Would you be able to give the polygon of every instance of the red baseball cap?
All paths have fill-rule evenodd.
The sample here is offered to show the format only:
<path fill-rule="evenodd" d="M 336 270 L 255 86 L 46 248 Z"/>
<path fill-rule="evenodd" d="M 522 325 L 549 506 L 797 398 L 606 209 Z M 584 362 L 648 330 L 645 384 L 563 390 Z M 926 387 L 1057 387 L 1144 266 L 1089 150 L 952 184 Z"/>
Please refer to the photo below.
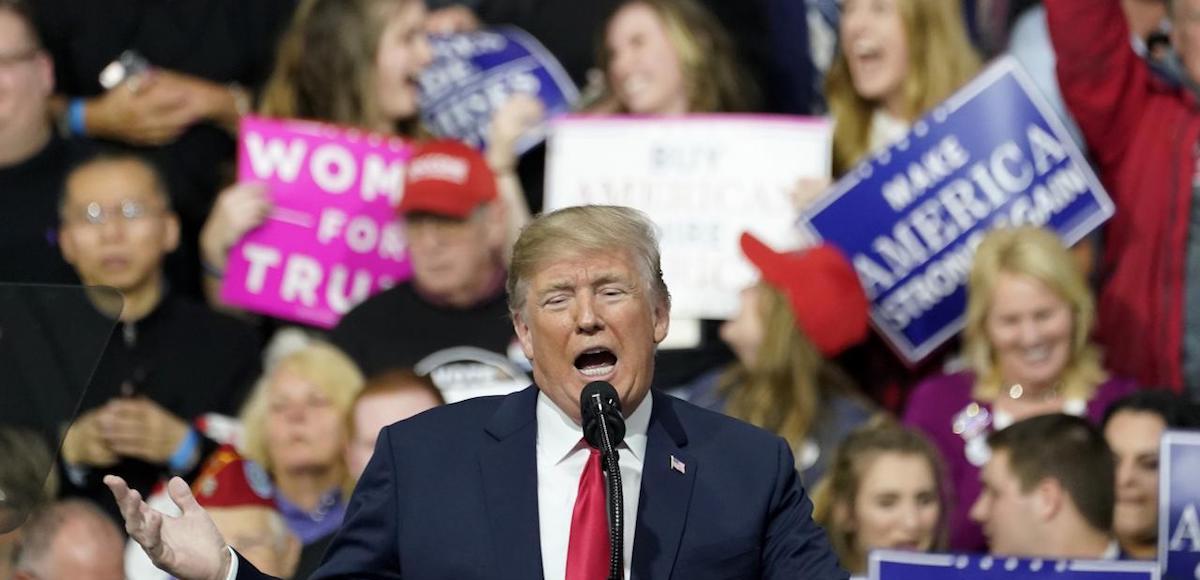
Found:
<path fill-rule="evenodd" d="M 863 340 L 867 335 L 869 319 L 869 303 L 860 281 L 853 267 L 840 250 L 826 243 L 800 251 L 784 253 L 777 252 L 749 233 L 743 233 L 740 242 L 743 253 L 761 272 L 762 280 L 786 296 L 795 316 L 795 323 L 825 357 L 832 357 Z"/>
<path fill-rule="evenodd" d="M 199 475 L 193 484 L 193 492 L 200 506 L 219 508 L 257 506 L 276 509 L 273 486 L 266 472 L 256 463 L 245 459 L 230 445 L 221 445 L 206 461 Z"/>
<path fill-rule="evenodd" d="M 432 141 L 417 145 L 406 172 L 404 193 L 397 210 L 400 214 L 420 212 L 461 219 L 467 218 L 476 208 L 497 198 L 496 180 L 485 159 L 474 149 L 459 141 L 446 139 Z"/>

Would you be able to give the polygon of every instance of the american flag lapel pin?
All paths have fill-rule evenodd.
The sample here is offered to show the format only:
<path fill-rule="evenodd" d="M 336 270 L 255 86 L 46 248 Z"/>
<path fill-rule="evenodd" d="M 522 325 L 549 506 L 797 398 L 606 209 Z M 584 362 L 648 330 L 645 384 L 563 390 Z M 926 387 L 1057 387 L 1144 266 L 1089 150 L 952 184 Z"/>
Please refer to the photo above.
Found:
<path fill-rule="evenodd" d="M 670 469 L 677 472 L 681 474 L 686 474 L 686 467 L 685 463 L 677 458 L 673 454 L 670 457 Z"/>

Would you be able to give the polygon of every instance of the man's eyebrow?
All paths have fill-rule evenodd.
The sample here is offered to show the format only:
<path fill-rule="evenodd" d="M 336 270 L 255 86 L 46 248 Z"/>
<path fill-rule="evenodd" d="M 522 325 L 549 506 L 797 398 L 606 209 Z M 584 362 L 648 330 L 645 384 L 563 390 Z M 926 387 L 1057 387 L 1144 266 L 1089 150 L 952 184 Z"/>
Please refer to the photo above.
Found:
<path fill-rule="evenodd" d="M 575 286 L 573 282 L 567 280 L 553 281 L 548 285 L 537 292 L 538 296 L 544 296 L 553 293 L 563 291 L 571 291 L 575 289 Z"/>
<path fill-rule="evenodd" d="M 616 274 L 612 273 L 604 273 L 594 279 L 591 283 L 594 286 L 599 286 L 616 283 L 619 284 L 628 284 L 628 281 Z"/>

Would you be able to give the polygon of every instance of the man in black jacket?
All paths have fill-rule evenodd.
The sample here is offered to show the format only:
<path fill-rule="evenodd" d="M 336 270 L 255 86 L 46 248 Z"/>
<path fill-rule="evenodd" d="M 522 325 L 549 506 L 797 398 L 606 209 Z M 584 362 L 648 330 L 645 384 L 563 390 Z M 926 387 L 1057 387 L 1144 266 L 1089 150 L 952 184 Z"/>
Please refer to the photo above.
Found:
<path fill-rule="evenodd" d="M 170 292 L 165 283 L 162 268 L 164 257 L 178 245 L 179 225 L 160 175 L 150 163 L 130 154 L 100 154 L 69 172 L 60 205 L 60 245 L 64 256 L 87 286 L 109 286 L 121 292 L 124 303 L 114 306 L 96 302 L 95 307 L 118 320 L 117 329 L 92 378 L 78 418 L 67 433 L 62 449 L 68 493 L 97 499 L 115 515 L 116 507 L 100 482 L 100 469 L 120 472 L 144 495 L 165 475 L 189 475 L 214 446 L 192 423 L 206 413 L 235 414 L 259 369 L 257 337 L 249 327 Z"/>

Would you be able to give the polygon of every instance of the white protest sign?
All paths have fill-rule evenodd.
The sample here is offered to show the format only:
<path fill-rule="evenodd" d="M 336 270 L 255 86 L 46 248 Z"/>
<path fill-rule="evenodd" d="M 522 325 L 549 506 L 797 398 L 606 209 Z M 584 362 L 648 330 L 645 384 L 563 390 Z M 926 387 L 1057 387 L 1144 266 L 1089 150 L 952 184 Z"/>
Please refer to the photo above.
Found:
<path fill-rule="evenodd" d="M 553 122 L 549 136 L 545 204 L 547 211 L 575 205 L 598 204 L 630 206 L 646 212 L 659 228 L 664 275 L 672 295 L 672 317 L 718 319 L 732 317 L 737 311 L 739 290 L 755 281 L 758 273 L 742 257 L 737 238 L 746 230 L 778 249 L 794 248 L 802 241 L 795 225 L 798 215 L 790 196 L 800 177 L 828 177 L 830 169 L 830 124 L 824 119 L 794 117 L 738 115 L 696 115 L 670 118 L 569 116 Z"/>

